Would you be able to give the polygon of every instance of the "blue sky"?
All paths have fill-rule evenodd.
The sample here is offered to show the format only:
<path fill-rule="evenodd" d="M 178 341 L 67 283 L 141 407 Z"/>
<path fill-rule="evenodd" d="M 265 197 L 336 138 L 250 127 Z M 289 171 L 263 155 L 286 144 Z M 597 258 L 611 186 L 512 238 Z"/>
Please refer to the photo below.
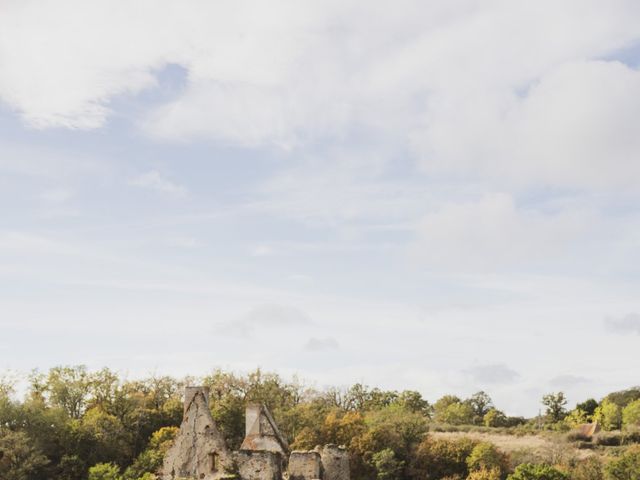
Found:
<path fill-rule="evenodd" d="M 245 372 L 258 366 L 290 376 L 296 374 L 318 387 L 362 382 L 386 388 L 417 389 L 433 401 L 445 392 L 466 395 L 483 388 L 510 414 L 536 415 L 543 392 L 564 389 L 572 402 L 638 383 L 640 329 L 640 191 L 640 5 L 633 1 L 528 2 L 510 1 L 293 2 L 41 1 L 5 1 L 0 17 L 0 367 L 21 372 L 63 364 L 109 366 L 133 377 L 152 372 L 199 375 L 217 366 Z"/>

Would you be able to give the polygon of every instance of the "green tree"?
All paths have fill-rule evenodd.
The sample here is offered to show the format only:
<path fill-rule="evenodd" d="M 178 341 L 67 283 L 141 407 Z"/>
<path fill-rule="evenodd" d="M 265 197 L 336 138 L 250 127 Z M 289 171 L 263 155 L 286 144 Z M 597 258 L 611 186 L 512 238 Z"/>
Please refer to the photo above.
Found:
<path fill-rule="evenodd" d="M 3 480 L 31 480 L 48 462 L 47 458 L 33 446 L 31 441 L 25 433 L 19 432 L 4 431 L 0 430 L 0 478 Z"/>
<path fill-rule="evenodd" d="M 402 473 L 404 466 L 404 462 L 397 459 L 393 450 L 389 448 L 387 448 L 374 454 L 372 458 L 372 462 L 377 472 L 376 478 L 379 480 L 397 480 L 401 478 Z"/>
<path fill-rule="evenodd" d="M 439 399 L 435 402 L 433 406 L 434 410 L 435 418 L 438 421 L 443 421 L 441 418 L 449 406 L 453 404 L 457 404 L 462 402 L 460 398 L 456 396 L 452 395 L 445 395 Z"/>
<path fill-rule="evenodd" d="M 125 471 L 123 478 L 126 480 L 136 480 L 145 476 L 145 474 L 155 474 L 160 468 L 167 450 L 170 448 L 179 429 L 175 427 L 164 427 L 159 430 L 154 432 L 149 442 L 148 448 L 139 455 L 133 463 Z"/>
<path fill-rule="evenodd" d="M 120 470 L 118 466 L 112 463 L 100 463 L 91 467 L 88 472 L 88 480 L 121 480 L 120 474 Z"/>
<path fill-rule="evenodd" d="M 400 393 L 395 401 L 398 404 L 403 408 L 412 412 L 421 413 L 427 417 L 430 418 L 432 414 L 432 408 L 428 401 L 424 399 L 420 393 L 416 391 L 405 390 Z"/>
<path fill-rule="evenodd" d="M 622 419 L 624 427 L 636 426 L 640 424 L 640 399 L 630 402 L 622 411 Z"/>
<path fill-rule="evenodd" d="M 564 421 L 570 428 L 574 428 L 578 426 L 589 422 L 589 417 L 586 412 L 578 408 L 577 408 L 568 413 L 568 414 L 564 419 Z"/>
<path fill-rule="evenodd" d="M 546 414 L 550 421 L 554 423 L 561 421 L 565 417 L 566 413 L 565 407 L 567 403 L 566 398 L 563 392 L 559 392 L 555 393 L 551 393 L 543 396 L 542 400 L 542 404 L 546 407 Z"/>
<path fill-rule="evenodd" d="M 526 464 L 520 464 L 512 474 L 507 477 L 507 480 L 568 480 L 569 476 L 565 473 L 551 466 L 546 465 Z"/>
<path fill-rule="evenodd" d="M 610 400 L 605 398 L 596 410 L 593 417 L 595 421 L 599 422 L 604 430 L 616 430 L 621 428 L 622 424 L 622 408 L 617 404 Z"/>
<path fill-rule="evenodd" d="M 629 404 L 632 401 L 640 399 L 640 387 L 634 387 L 628 389 L 611 393 L 606 396 L 604 400 L 614 403 L 622 408 Z"/>
<path fill-rule="evenodd" d="M 74 367 L 56 367 L 51 369 L 44 380 L 36 374 L 32 375 L 32 385 L 34 386 L 41 382 L 40 387 L 48 397 L 50 403 L 65 410 L 70 417 L 74 419 L 79 419 L 84 412 L 91 389 L 92 381 L 85 365 Z"/>
<path fill-rule="evenodd" d="M 502 411 L 492 408 L 484 415 L 483 420 L 484 425 L 488 427 L 502 427 L 507 426 L 508 421 L 506 415 Z"/>
<path fill-rule="evenodd" d="M 587 415 L 589 422 L 595 411 L 599 404 L 595 399 L 591 398 L 576 405 L 576 409 L 583 411 Z"/>
<path fill-rule="evenodd" d="M 459 425 L 472 424 L 474 421 L 474 412 L 472 406 L 466 402 L 462 402 L 460 403 L 454 403 L 448 406 L 445 411 L 441 415 L 441 421 L 453 425 Z"/>
<path fill-rule="evenodd" d="M 471 406 L 478 423 L 482 422 L 483 418 L 490 410 L 494 408 L 492 398 L 491 400 L 490 396 L 483 391 L 479 391 L 471 396 L 467 401 Z"/>

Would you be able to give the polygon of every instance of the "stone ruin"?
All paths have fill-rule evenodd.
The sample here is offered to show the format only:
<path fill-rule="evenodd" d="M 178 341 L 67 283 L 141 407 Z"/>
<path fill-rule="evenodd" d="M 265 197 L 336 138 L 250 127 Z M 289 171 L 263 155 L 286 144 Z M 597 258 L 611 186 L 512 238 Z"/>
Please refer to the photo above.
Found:
<path fill-rule="evenodd" d="M 318 446 L 313 451 L 291 451 L 286 440 L 279 430 L 266 406 L 253 404 L 246 407 L 245 437 L 239 451 L 231 451 L 211 415 L 209 407 L 209 389 L 205 387 L 186 387 L 185 392 L 183 421 L 174 443 L 165 456 L 160 476 L 161 480 L 217 480 L 221 479 L 254 480 L 350 480 L 349 457 L 346 448 L 333 445 Z"/>

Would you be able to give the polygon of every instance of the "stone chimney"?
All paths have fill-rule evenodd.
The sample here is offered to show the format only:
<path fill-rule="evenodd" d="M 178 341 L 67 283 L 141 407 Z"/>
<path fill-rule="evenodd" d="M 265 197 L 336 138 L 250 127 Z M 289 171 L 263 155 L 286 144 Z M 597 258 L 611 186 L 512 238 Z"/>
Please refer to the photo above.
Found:
<path fill-rule="evenodd" d="M 186 413 L 189 407 L 196 395 L 201 394 L 206 402 L 207 408 L 209 405 L 209 400 L 210 388 L 203 386 L 185 386 L 184 405 L 184 413 Z"/>

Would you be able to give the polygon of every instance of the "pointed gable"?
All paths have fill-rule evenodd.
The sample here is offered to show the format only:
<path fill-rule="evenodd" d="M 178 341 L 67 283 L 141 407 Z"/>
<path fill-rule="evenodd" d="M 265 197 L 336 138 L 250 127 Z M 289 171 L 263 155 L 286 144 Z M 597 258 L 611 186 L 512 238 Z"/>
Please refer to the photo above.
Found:
<path fill-rule="evenodd" d="M 189 387 L 185 390 L 184 417 L 180 429 L 173 445 L 167 453 L 162 470 L 162 479 L 169 480 L 182 478 L 212 480 L 217 479 L 225 475 L 225 469 L 231 466 L 233 462 L 232 456 L 221 433 L 218 429 L 210 413 L 208 401 L 209 389 L 205 387 Z"/>
<path fill-rule="evenodd" d="M 245 420 L 246 428 L 246 435 L 240 450 L 257 451 L 269 451 L 286 455 L 290 449 L 284 437 L 280 432 L 273 418 L 265 405 L 255 404 L 249 404 L 246 409 L 246 416 Z"/>

